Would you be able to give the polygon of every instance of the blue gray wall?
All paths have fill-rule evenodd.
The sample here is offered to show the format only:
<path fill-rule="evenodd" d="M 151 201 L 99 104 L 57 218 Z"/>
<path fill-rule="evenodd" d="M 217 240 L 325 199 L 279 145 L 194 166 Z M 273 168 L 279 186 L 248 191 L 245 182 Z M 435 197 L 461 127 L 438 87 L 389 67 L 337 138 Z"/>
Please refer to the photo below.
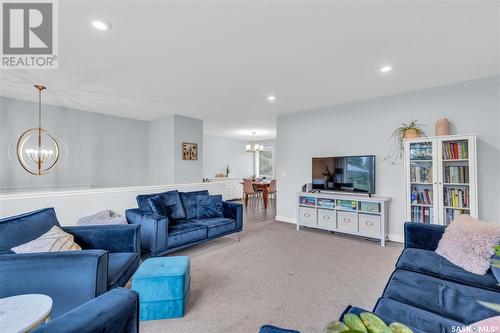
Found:
<path fill-rule="evenodd" d="M 226 167 L 228 164 L 231 170 L 229 178 L 240 178 L 249 177 L 254 173 L 253 168 L 253 154 L 245 151 L 246 146 L 249 142 L 245 140 L 223 137 L 212 135 L 204 135 L 203 160 L 203 177 L 208 178 L 214 178 L 216 174 L 225 172 Z"/>
<path fill-rule="evenodd" d="M 314 156 L 375 154 L 377 158 L 377 194 L 391 197 L 390 210 L 390 234 L 401 236 L 405 213 L 404 177 L 402 164 L 391 165 L 383 160 L 389 149 L 389 138 L 393 130 L 402 123 L 415 118 L 425 125 L 428 134 L 433 136 L 435 120 L 445 116 L 453 123 L 453 133 L 479 133 L 478 150 L 478 193 L 480 218 L 500 222 L 500 90 L 499 77 L 497 76 L 457 84 L 336 106 L 322 109 L 279 116 L 277 120 L 277 166 L 278 192 L 277 215 L 289 219 L 296 219 L 295 195 L 302 185 L 311 181 L 311 158 Z"/>
<path fill-rule="evenodd" d="M 148 184 L 149 160 L 148 143 L 149 135 L 149 126 L 148 122 L 48 105 L 43 105 L 43 127 L 58 138 L 66 150 L 67 154 L 61 164 L 49 174 L 42 176 L 33 176 L 23 170 L 15 157 L 15 145 L 19 137 L 24 130 L 36 126 L 36 103 L 9 98 L 0 97 L 0 190 L 16 188 L 40 188 L 90 186 L 103 187 L 111 186 L 142 185 Z"/>

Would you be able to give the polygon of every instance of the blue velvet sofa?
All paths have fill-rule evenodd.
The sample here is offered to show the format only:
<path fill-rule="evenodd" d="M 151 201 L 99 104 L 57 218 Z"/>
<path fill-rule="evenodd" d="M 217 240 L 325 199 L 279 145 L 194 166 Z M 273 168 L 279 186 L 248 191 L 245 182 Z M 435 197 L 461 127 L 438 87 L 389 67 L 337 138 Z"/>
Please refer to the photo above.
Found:
<path fill-rule="evenodd" d="M 416 333 L 451 333 L 458 332 L 458 328 L 499 314 L 479 304 L 478 301 L 500 303 L 500 288 L 491 270 L 485 275 L 478 275 L 468 272 L 457 266 L 435 253 L 439 241 L 445 230 L 445 226 L 408 222 L 405 225 L 405 236 L 404 243 L 405 247 L 396 264 L 396 268 L 389 279 L 382 296 L 378 300 L 372 311 L 386 322 L 391 323 L 396 321 L 406 324 Z M 340 317 L 341 321 L 345 313 L 353 313 L 358 314 L 367 310 L 355 307 L 349 306 Z M 279 328 L 263 326 L 265 333 L 283 333 Z"/>
<path fill-rule="evenodd" d="M 458 332 L 457 327 L 467 325 L 499 314 L 477 303 L 480 301 L 500 303 L 500 289 L 495 278 L 490 270 L 486 275 L 478 275 L 468 272 L 457 266 L 435 253 L 439 241 L 446 227 L 436 225 L 408 222 L 405 226 L 405 248 L 397 261 L 396 268 L 389 280 L 382 295 L 372 311 L 387 322 L 400 321 L 413 329 L 415 333 L 447 333 Z M 348 306 L 346 312 L 358 313 L 365 310 Z"/>
<path fill-rule="evenodd" d="M 116 288 L 89 301 L 43 325 L 31 332 L 34 333 L 51 333 L 55 332 L 60 333 L 139 333 L 139 295 L 135 292 L 125 288 Z"/>
<path fill-rule="evenodd" d="M 141 226 L 141 248 L 144 256 L 160 256 L 200 243 L 241 231 L 243 224 L 243 214 L 242 205 L 238 203 L 222 202 L 223 217 L 201 219 L 197 219 L 197 196 L 208 195 L 208 191 L 180 192 L 174 191 L 136 196 L 138 208 L 126 210 L 126 216 L 128 223 Z M 148 199 L 161 196 L 169 208 L 163 215 L 154 212 Z"/>
<path fill-rule="evenodd" d="M 11 248 L 34 239 L 45 233 L 55 225 L 60 226 L 53 208 L 48 208 L 16 216 L 0 219 L 0 298 L 21 294 L 35 293 L 46 294 L 53 299 L 52 317 L 55 318 L 106 292 L 111 289 L 124 286 L 139 266 L 140 256 L 140 226 L 130 225 L 70 226 L 61 228 L 74 236 L 75 242 L 81 247 L 83 251 L 74 251 L 21 254 L 12 253 Z"/>

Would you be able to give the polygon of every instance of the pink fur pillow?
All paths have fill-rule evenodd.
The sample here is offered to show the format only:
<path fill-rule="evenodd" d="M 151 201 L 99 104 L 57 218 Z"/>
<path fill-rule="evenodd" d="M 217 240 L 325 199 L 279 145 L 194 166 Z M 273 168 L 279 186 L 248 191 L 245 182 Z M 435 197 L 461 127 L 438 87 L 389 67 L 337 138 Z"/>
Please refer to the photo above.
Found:
<path fill-rule="evenodd" d="M 490 267 L 490 258 L 494 253 L 493 246 L 500 242 L 500 225 L 491 223 L 488 223 L 475 219 L 468 215 L 464 214 L 452 221 L 445 231 L 443 236 L 438 245 L 436 253 L 442 256 L 454 264 L 470 272 L 477 274 L 484 275 Z"/>

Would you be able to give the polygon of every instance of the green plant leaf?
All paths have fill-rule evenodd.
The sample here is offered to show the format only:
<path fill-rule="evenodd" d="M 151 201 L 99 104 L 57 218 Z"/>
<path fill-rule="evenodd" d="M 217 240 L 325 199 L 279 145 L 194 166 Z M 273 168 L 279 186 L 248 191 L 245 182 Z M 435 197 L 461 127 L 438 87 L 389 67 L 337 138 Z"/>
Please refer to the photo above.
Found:
<path fill-rule="evenodd" d="M 500 313 L 500 304 L 493 303 L 481 301 L 479 301 L 477 302 L 485 307 Z"/>

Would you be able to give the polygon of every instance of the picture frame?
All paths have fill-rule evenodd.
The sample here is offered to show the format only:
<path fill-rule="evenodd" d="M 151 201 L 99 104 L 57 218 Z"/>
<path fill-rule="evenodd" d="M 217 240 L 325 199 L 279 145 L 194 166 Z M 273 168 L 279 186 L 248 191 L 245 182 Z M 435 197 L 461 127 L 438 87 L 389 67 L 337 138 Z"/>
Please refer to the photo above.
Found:
<path fill-rule="evenodd" d="M 195 143 L 183 142 L 182 145 L 182 159 L 185 160 L 197 160 L 198 158 L 198 148 L 197 150 L 198 145 Z"/>

